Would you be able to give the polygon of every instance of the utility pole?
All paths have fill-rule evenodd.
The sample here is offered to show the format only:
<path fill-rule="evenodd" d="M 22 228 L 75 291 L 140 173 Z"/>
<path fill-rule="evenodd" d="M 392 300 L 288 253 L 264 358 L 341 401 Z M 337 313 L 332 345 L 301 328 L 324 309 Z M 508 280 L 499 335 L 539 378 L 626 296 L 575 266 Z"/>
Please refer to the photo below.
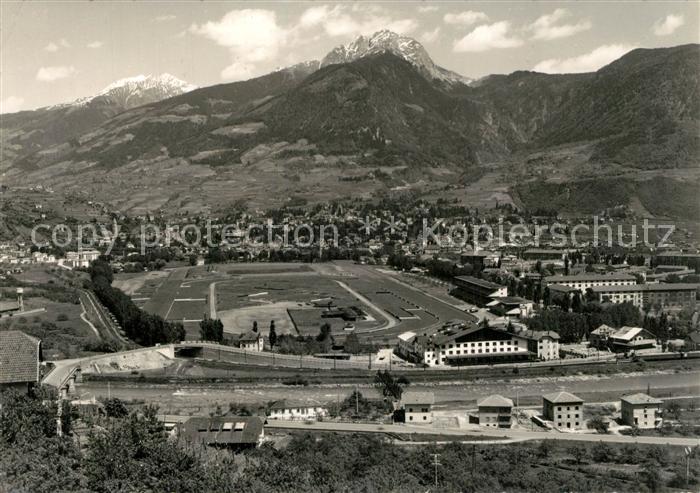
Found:
<path fill-rule="evenodd" d="M 437 488 L 438 484 L 438 467 L 441 465 L 438 460 L 440 454 L 436 453 L 433 454 L 434 463 L 433 461 L 434 469 L 434 477 L 435 485 Z"/>
<path fill-rule="evenodd" d="M 356 409 L 356 416 L 359 416 L 359 393 L 358 388 L 356 385 L 355 391 Z"/>

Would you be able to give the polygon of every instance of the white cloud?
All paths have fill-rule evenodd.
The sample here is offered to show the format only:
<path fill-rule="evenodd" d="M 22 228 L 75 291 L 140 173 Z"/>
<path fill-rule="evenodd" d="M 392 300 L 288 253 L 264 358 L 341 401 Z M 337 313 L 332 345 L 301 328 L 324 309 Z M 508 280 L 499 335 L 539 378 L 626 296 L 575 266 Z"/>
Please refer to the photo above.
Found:
<path fill-rule="evenodd" d="M 544 60 L 537 64 L 533 69 L 534 71 L 554 74 L 557 73 L 574 73 L 593 72 L 619 58 L 631 50 L 635 48 L 635 46 L 623 44 L 613 44 L 611 45 L 603 45 L 586 54 L 575 57 L 563 59 L 550 59 Z"/>
<path fill-rule="evenodd" d="M 524 42 L 517 37 L 510 34 L 511 27 L 509 21 L 502 21 L 487 25 L 483 25 L 479 26 L 462 38 L 454 42 L 453 51 L 458 52 L 482 52 L 491 49 L 499 48 L 497 49 L 520 47 Z"/>
<path fill-rule="evenodd" d="M 100 41 L 97 41 L 97 40 L 87 44 L 87 47 L 93 49 L 97 49 L 102 47 L 103 45 L 104 44 Z"/>
<path fill-rule="evenodd" d="M 418 12 L 422 13 L 426 13 L 435 12 L 439 10 L 438 6 L 427 5 L 425 6 L 420 6 L 417 8 Z"/>
<path fill-rule="evenodd" d="M 533 34 L 533 39 L 546 41 L 568 37 L 583 31 L 591 29 L 592 25 L 590 21 L 586 20 L 573 24 L 561 24 L 557 25 L 559 21 L 571 15 L 570 11 L 560 8 L 555 10 L 550 14 L 544 15 L 535 20 L 529 27 Z"/>
<path fill-rule="evenodd" d="M 173 15 L 158 15 L 160 16 L 156 16 L 154 20 L 157 22 L 165 22 L 173 20 L 177 18 L 177 16 Z"/>
<path fill-rule="evenodd" d="M 671 34 L 674 32 L 685 23 L 684 16 L 682 15 L 669 14 L 665 18 L 657 20 L 654 24 L 653 29 L 654 34 L 658 36 L 666 36 Z"/>
<path fill-rule="evenodd" d="M 488 20 L 488 16 L 485 13 L 476 11 L 465 11 L 458 13 L 450 13 L 446 14 L 443 18 L 444 22 L 448 24 L 467 25 L 471 25 L 481 21 L 485 21 Z"/>
<path fill-rule="evenodd" d="M 40 67 L 36 75 L 36 80 L 44 82 L 51 82 L 69 77 L 74 74 L 76 70 L 73 66 L 51 66 L 47 67 Z"/>
<path fill-rule="evenodd" d="M 430 31 L 426 31 L 422 33 L 419 37 L 419 41 L 423 42 L 424 43 L 431 43 L 436 41 L 439 36 L 440 32 L 440 27 L 436 27 L 434 30 Z"/>
<path fill-rule="evenodd" d="M 269 10 L 255 9 L 245 9 L 241 10 L 233 10 L 224 15 L 219 21 L 211 21 L 201 25 L 193 25 L 189 28 L 190 32 L 210 39 L 222 46 L 228 48 L 231 53 L 234 63 L 222 71 L 221 76 L 227 80 L 242 80 L 253 74 L 255 63 L 270 61 L 277 57 L 280 47 L 285 43 L 288 33 L 285 29 L 278 25 L 275 12 Z"/>
<path fill-rule="evenodd" d="M 418 27 L 418 22 L 410 18 L 393 18 L 385 8 L 378 6 L 355 4 L 351 7 L 347 5 L 337 5 L 332 7 L 327 5 L 315 6 L 304 11 L 299 22 L 299 28 L 306 29 L 317 27 L 322 27 L 326 34 L 333 37 L 348 36 L 368 35 L 383 29 L 387 29 L 402 34 L 410 33 Z"/>
<path fill-rule="evenodd" d="M 71 48 L 71 44 L 64 38 L 62 38 L 56 42 L 50 42 L 46 45 L 44 49 L 47 51 L 51 52 L 55 52 L 62 48 Z"/>
<path fill-rule="evenodd" d="M 20 97 L 10 96 L 0 101 L 0 114 L 11 113 L 15 112 L 20 111 L 21 107 L 24 102 L 24 99 Z"/>

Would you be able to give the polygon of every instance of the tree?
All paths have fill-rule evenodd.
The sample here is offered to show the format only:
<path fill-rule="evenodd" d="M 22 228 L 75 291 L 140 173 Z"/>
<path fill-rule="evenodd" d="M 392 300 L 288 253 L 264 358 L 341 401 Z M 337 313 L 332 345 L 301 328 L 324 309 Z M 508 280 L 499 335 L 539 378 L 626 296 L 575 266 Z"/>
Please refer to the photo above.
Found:
<path fill-rule="evenodd" d="M 601 441 L 594 445 L 591 450 L 591 458 L 596 462 L 600 462 L 604 463 L 613 461 L 615 457 L 615 453 L 613 449 L 606 443 Z"/>
<path fill-rule="evenodd" d="M 221 342 L 223 341 L 223 323 L 218 319 L 212 319 L 206 316 L 200 323 L 200 333 L 202 340 L 208 341 Z"/>
<path fill-rule="evenodd" d="M 573 445 L 568 449 L 568 453 L 572 456 L 575 461 L 578 466 L 585 460 L 588 455 L 587 449 L 580 445 Z"/>
<path fill-rule="evenodd" d="M 252 328 L 253 332 L 257 332 L 258 330 L 258 325 L 257 321 L 253 321 L 253 326 Z"/>
<path fill-rule="evenodd" d="M 354 333 L 352 333 L 347 336 L 345 340 L 344 347 L 345 352 L 352 354 L 356 354 L 360 353 L 361 348 L 360 343 L 358 336 Z"/>
<path fill-rule="evenodd" d="M 274 347 L 277 341 L 277 336 L 275 328 L 275 323 L 273 319 L 270 323 L 270 327 L 268 336 L 269 342 L 271 347 Z"/>
<path fill-rule="evenodd" d="M 682 409 L 680 405 L 677 401 L 671 401 L 666 404 L 665 408 L 665 412 L 672 416 L 677 422 L 680 418 L 682 413 Z"/>
<path fill-rule="evenodd" d="M 104 401 L 104 406 L 105 412 L 108 417 L 117 418 L 122 418 L 128 415 L 129 413 L 128 409 L 125 403 L 121 399 L 115 398 L 111 398 Z"/>
<path fill-rule="evenodd" d="M 600 416 L 596 416 L 588 421 L 587 426 L 590 429 L 595 429 L 599 433 L 603 434 L 607 434 L 609 430 L 609 422 L 605 421 Z"/>
<path fill-rule="evenodd" d="M 542 440 L 539 445 L 537 449 L 537 454 L 539 457 L 546 458 L 550 455 L 553 450 L 554 446 L 550 440 Z"/>
<path fill-rule="evenodd" d="M 400 400 L 403 392 L 402 384 L 396 379 L 394 378 L 388 370 L 385 371 L 379 370 L 375 376 L 375 385 L 381 392 L 384 397 L 396 400 Z"/>

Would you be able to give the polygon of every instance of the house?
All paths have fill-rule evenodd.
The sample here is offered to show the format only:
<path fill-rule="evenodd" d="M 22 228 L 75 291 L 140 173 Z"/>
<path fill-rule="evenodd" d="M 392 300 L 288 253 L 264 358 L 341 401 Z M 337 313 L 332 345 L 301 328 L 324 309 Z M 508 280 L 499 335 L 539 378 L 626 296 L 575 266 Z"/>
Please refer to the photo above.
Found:
<path fill-rule="evenodd" d="M 632 394 L 621 398 L 621 418 L 623 423 L 627 425 L 645 429 L 657 427 L 661 422 L 661 410 L 663 402 L 644 393 Z"/>
<path fill-rule="evenodd" d="M 500 362 L 522 361 L 532 359 L 527 347 L 527 339 L 501 329 L 474 325 L 463 322 L 461 326 L 447 324 L 429 339 L 423 357 L 423 362 L 430 366 L 453 365 L 488 364 Z"/>
<path fill-rule="evenodd" d="M 257 447 L 262 441 L 264 437 L 264 427 L 262 418 L 247 416 L 217 416 L 215 417 L 192 417 L 180 425 L 178 431 L 180 437 L 187 445 L 203 445 L 234 450 L 240 450 Z"/>
<path fill-rule="evenodd" d="M 553 426 L 561 430 L 575 430 L 583 428 L 583 400 L 580 398 L 570 393 L 562 391 L 543 395 L 543 414 L 545 418 L 553 423 Z"/>
<path fill-rule="evenodd" d="M 507 297 L 507 287 L 488 281 L 470 276 L 458 276 L 453 279 L 456 287 L 453 294 L 463 299 L 468 302 L 481 306 L 485 306 L 495 298 L 503 297 Z"/>
<path fill-rule="evenodd" d="M 641 349 L 650 348 L 654 347 L 656 343 L 656 338 L 652 333 L 645 329 L 637 327 L 623 327 L 610 335 L 608 343 L 610 347 L 613 351 L 622 352 Z"/>
<path fill-rule="evenodd" d="M 245 350 L 250 351 L 262 352 L 264 349 L 264 339 L 261 333 L 257 331 L 251 330 L 239 335 L 238 339 L 234 341 L 238 347 Z"/>
<path fill-rule="evenodd" d="M 40 382 L 40 363 L 42 359 L 41 341 L 20 331 L 0 331 L 0 390 L 12 388 L 28 392 Z"/>
<path fill-rule="evenodd" d="M 268 415 L 270 419 L 299 420 L 314 420 L 328 416 L 328 410 L 318 402 L 308 402 L 285 400 L 275 401 L 270 407 Z"/>
<path fill-rule="evenodd" d="M 560 358 L 560 353 L 559 334 L 553 331 L 544 331 L 524 330 L 515 333 L 520 337 L 527 341 L 527 350 L 538 359 L 543 361 L 556 360 Z"/>
<path fill-rule="evenodd" d="M 510 428 L 512 415 L 513 400 L 498 395 L 492 395 L 477 401 L 478 413 L 478 424 L 482 426 L 504 428 Z"/>
<path fill-rule="evenodd" d="M 404 412 L 406 423 L 425 424 L 429 424 L 433 422 L 432 408 L 434 401 L 434 394 L 431 392 L 425 392 L 407 391 L 402 394 L 400 405 Z"/>
<path fill-rule="evenodd" d="M 426 335 L 418 335 L 414 332 L 408 331 L 397 336 L 398 342 L 396 349 L 396 354 L 400 357 L 407 361 L 418 363 L 422 361 L 426 346 L 429 339 Z"/>
<path fill-rule="evenodd" d="M 533 302 L 524 298 L 511 296 L 507 296 L 503 297 L 495 298 L 485 305 L 490 308 L 490 311 L 499 316 L 510 318 L 523 319 L 529 317 L 533 309 Z"/>
<path fill-rule="evenodd" d="M 589 334 L 589 343 L 591 347 L 595 347 L 599 349 L 607 349 L 610 336 L 618 330 L 616 329 L 604 324 L 603 324 Z"/>

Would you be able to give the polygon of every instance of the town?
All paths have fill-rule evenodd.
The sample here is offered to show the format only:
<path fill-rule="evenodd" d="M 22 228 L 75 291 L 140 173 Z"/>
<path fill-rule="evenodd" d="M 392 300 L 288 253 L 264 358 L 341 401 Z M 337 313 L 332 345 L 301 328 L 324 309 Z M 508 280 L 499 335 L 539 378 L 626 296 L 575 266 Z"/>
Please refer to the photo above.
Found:
<path fill-rule="evenodd" d="M 331 206 L 314 211 L 284 210 L 283 224 L 341 221 L 339 242 L 309 241 L 302 247 L 266 243 L 267 234 L 247 240 L 238 233 L 217 246 L 189 243 L 175 227 L 163 228 L 164 235 L 143 238 L 139 224 L 159 220 L 152 216 L 131 219 L 133 234 L 109 235 L 109 221 L 94 227 L 104 235 L 79 243 L 75 240 L 60 249 L 29 246 L 21 240 L 2 244 L 1 361 L 13 370 L 2 374 L 2 387 L 34 391 L 40 387 L 56 393 L 59 410 L 68 405 L 77 423 L 109 420 L 144 402 L 158 406 L 157 418 L 169 435 L 186 444 L 240 452 L 297 433 L 366 433 L 410 444 L 439 439 L 466 443 L 523 441 L 619 444 L 697 445 L 698 366 L 700 349 L 697 303 L 700 257 L 690 234 L 667 246 L 581 245 L 562 247 L 524 233 L 514 240 L 485 248 L 426 242 L 416 227 L 366 233 L 360 214 L 377 224 L 392 211 Z M 457 208 L 443 224 L 464 220 L 465 213 L 503 224 L 501 206 L 478 213 Z M 545 220 L 507 208 L 508 220 L 527 232 Z M 262 218 L 244 213 L 237 217 L 241 231 Z M 575 460 L 601 452 L 577 446 Z M 74 321 L 83 326 L 64 335 L 61 329 Z M 81 428 L 70 425 L 78 442 L 87 438 Z M 422 213 L 440 207 L 444 204 L 422 205 Z M 403 226 L 411 220 L 394 210 Z M 563 219 L 570 227 L 585 219 Z"/>

